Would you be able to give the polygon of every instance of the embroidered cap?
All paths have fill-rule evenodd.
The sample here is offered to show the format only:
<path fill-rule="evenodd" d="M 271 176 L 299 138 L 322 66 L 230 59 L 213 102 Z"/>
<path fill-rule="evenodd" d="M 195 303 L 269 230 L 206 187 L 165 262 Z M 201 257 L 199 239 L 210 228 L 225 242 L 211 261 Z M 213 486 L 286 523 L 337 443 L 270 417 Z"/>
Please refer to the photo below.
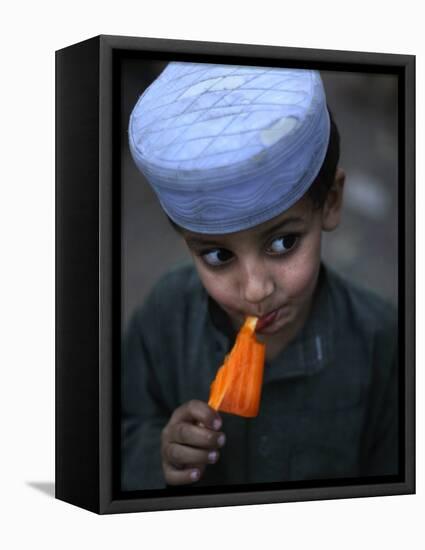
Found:
<path fill-rule="evenodd" d="M 316 178 L 326 155 L 330 131 L 330 122 L 323 85 L 318 72 L 309 70 L 172 62 L 146 90 L 136 103 L 129 120 L 129 144 L 133 159 L 152 187 L 166 213 L 179 226 L 198 233 L 221 234 L 247 229 L 273 218 L 289 208 L 302 197 Z"/>

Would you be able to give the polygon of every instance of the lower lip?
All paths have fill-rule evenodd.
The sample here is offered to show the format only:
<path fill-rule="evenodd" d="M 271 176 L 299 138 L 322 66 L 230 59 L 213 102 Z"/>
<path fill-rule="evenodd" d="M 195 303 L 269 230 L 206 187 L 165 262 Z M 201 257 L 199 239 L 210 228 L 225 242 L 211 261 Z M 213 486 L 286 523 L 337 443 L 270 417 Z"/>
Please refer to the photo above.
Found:
<path fill-rule="evenodd" d="M 265 329 L 271 326 L 274 322 L 275 321 L 278 314 L 278 310 L 274 310 L 274 311 L 262 317 L 258 320 L 256 328 L 256 332 L 260 333 Z"/>

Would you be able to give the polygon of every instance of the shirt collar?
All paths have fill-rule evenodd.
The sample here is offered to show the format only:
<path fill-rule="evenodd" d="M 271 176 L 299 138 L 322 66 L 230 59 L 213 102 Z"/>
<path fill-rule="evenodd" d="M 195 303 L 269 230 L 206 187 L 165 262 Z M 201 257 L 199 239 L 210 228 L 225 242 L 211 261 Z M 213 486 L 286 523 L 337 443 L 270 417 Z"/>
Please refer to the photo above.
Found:
<path fill-rule="evenodd" d="M 313 300 L 311 312 L 305 324 L 294 340 L 271 361 L 266 361 L 264 376 L 264 383 L 274 380 L 314 375 L 322 370 L 332 360 L 334 352 L 333 340 L 334 324 L 330 290 L 329 271 L 322 262 L 320 268 L 318 281 Z M 222 309 L 212 298 L 208 295 L 208 309 L 211 321 L 219 333 L 219 339 L 223 341 L 226 348 L 226 354 L 235 341 L 236 333 L 227 314 Z"/>

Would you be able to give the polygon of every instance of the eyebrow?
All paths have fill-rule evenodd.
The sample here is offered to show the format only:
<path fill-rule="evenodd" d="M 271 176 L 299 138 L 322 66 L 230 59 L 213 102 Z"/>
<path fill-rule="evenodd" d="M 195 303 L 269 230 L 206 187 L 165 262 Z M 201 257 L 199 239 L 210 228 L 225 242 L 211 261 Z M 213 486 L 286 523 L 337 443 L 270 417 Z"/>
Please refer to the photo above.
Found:
<path fill-rule="evenodd" d="M 295 225 L 301 224 L 305 222 L 305 218 L 297 216 L 292 216 L 281 221 L 266 229 L 260 236 L 264 237 L 268 236 L 278 230 L 282 229 L 287 226 L 292 224 Z"/>
<path fill-rule="evenodd" d="M 201 237 L 186 237 L 186 242 L 188 246 L 196 246 L 194 247 L 200 246 L 198 247 L 208 246 L 223 247 L 223 243 L 209 239 L 205 239 Z"/>
<path fill-rule="evenodd" d="M 278 222 L 261 233 L 260 238 L 264 238 L 268 236 L 276 231 L 280 230 L 289 225 L 294 224 L 300 224 L 305 222 L 304 218 L 296 216 L 294 216 Z M 186 241 L 189 246 L 208 246 L 223 247 L 223 242 L 209 238 L 191 236 L 187 237 Z"/>

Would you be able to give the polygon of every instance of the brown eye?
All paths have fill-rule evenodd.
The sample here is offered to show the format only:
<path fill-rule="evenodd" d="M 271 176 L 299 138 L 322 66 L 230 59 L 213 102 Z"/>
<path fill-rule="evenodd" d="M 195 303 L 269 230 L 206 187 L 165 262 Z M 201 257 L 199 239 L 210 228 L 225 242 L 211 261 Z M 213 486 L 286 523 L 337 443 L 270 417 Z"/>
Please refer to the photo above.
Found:
<path fill-rule="evenodd" d="M 282 236 L 284 237 L 279 237 L 273 240 L 268 250 L 270 253 L 278 255 L 287 253 L 293 248 L 297 241 L 297 235 L 290 234 L 292 235 Z"/>
<path fill-rule="evenodd" d="M 233 256 L 231 252 L 225 249 L 215 249 L 201 254 L 201 256 L 205 262 L 209 265 L 216 267 L 224 264 L 231 260 Z"/>

